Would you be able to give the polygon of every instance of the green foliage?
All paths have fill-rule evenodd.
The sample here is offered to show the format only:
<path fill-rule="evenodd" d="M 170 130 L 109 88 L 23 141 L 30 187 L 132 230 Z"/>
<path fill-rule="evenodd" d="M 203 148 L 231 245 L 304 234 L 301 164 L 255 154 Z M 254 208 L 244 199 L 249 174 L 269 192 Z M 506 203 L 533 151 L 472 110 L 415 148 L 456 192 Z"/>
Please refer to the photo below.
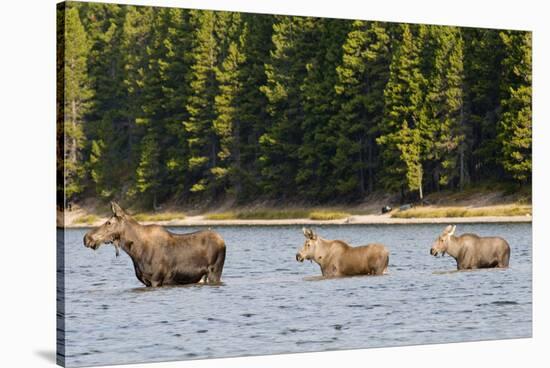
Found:
<path fill-rule="evenodd" d="M 64 23 L 64 54 L 61 59 L 62 65 L 57 72 L 63 74 L 64 88 L 63 94 L 64 102 L 64 151 L 63 149 L 65 195 L 69 199 L 83 190 L 82 180 L 85 174 L 85 169 L 82 163 L 82 150 L 86 138 L 84 134 L 84 116 L 89 108 L 89 101 L 94 92 L 89 88 L 88 65 L 89 44 L 87 34 L 81 22 L 77 5 L 70 5 L 64 11 L 64 18 L 58 20 Z"/>
<path fill-rule="evenodd" d="M 452 185 L 456 178 L 460 176 L 458 168 L 460 152 L 464 150 L 463 144 L 465 139 L 465 133 L 463 125 L 463 41 L 458 28 L 454 27 L 432 26 L 427 37 L 432 42 L 433 56 L 431 69 L 428 74 L 427 83 L 426 99 L 424 106 L 427 122 L 422 128 L 422 135 L 426 137 L 426 157 L 429 161 L 430 171 L 434 172 L 436 187 Z"/>
<path fill-rule="evenodd" d="M 305 76 L 300 89 L 303 100 L 302 104 L 304 116 L 301 126 L 304 135 L 298 151 L 299 161 L 295 181 L 299 193 L 310 201 L 316 202 L 328 200 L 335 195 L 334 175 L 337 168 L 331 160 L 334 156 L 337 148 L 334 135 L 341 128 L 332 122 L 339 109 L 341 101 L 336 93 L 334 86 L 337 81 L 338 75 L 336 70 L 342 59 L 342 46 L 348 30 L 348 22 L 332 19 L 317 19 L 314 25 L 313 32 L 318 33 L 318 38 L 315 42 L 317 47 L 306 66 Z"/>
<path fill-rule="evenodd" d="M 502 148 L 502 165 L 505 171 L 520 182 L 529 182 L 532 174 L 532 111 L 531 106 L 532 86 L 532 55 L 531 51 L 532 35 L 528 32 L 501 32 L 501 37 L 506 49 L 503 72 L 503 79 L 507 81 L 503 89 L 502 114 L 498 127 L 498 140 Z"/>
<path fill-rule="evenodd" d="M 217 116 L 213 122 L 213 130 L 219 141 L 219 148 L 217 165 L 211 168 L 210 172 L 214 177 L 214 181 L 226 191 L 234 187 L 238 197 L 241 190 L 241 166 L 240 143 L 241 114 L 240 109 L 246 76 L 242 74 L 242 65 L 247 61 L 243 51 L 247 36 L 247 28 L 241 29 L 242 25 L 240 17 L 237 13 L 234 18 L 235 28 L 235 34 L 229 34 L 230 41 L 225 58 L 220 67 L 216 69 L 216 78 L 219 84 L 219 91 L 215 99 L 215 109 Z"/>
<path fill-rule="evenodd" d="M 59 7 L 58 94 L 58 192 L 69 198 L 96 196 L 106 199 L 139 199 L 142 205 L 155 208 L 163 202 L 192 203 L 232 198 L 239 203 L 261 199 L 322 203 L 360 200 L 376 190 L 415 196 L 445 190 L 471 188 L 488 181 L 503 181 L 515 188 L 531 181 L 531 33 L 421 25 L 403 25 L 375 22 L 87 3 L 71 3 Z"/>
<path fill-rule="evenodd" d="M 141 157 L 136 172 L 136 189 L 138 193 L 147 194 L 153 194 L 153 197 L 160 186 L 159 175 L 160 167 L 159 158 L 159 149 L 155 132 L 150 129 L 141 142 Z"/>
<path fill-rule="evenodd" d="M 379 129 L 384 109 L 384 89 L 388 81 L 389 76 L 391 56 L 390 52 L 391 36 L 389 31 L 392 26 L 376 22 L 354 21 L 342 47 L 343 51 L 342 62 L 336 69 L 338 76 L 338 82 L 335 86 L 335 90 L 341 99 L 340 109 L 333 122 L 337 132 L 336 151 L 332 160 L 338 180 L 335 184 L 339 195 L 364 195 L 366 191 L 370 192 L 374 191 L 374 171 L 376 164 L 378 151 L 374 140 L 379 134 Z"/>
<path fill-rule="evenodd" d="M 469 164 L 467 172 L 469 177 L 474 181 L 479 181 L 491 177 L 503 177 L 499 163 L 499 149 L 496 137 L 497 133 L 497 122 L 500 109 L 500 96 L 502 61 L 505 51 L 498 31 L 483 29 L 466 28 L 461 30 L 464 40 L 464 96 L 465 100 L 464 109 L 464 121 L 467 122 L 466 128 L 467 138 L 465 142 L 468 148 L 466 152 L 466 160 Z"/>
<path fill-rule="evenodd" d="M 405 188 L 412 191 L 418 190 L 422 194 L 423 170 L 423 161 L 425 157 L 428 141 L 423 136 L 424 128 L 427 123 L 423 104 L 425 96 L 424 92 L 427 81 L 421 71 L 421 63 L 420 54 L 423 46 L 421 37 L 412 33 L 409 25 L 405 24 L 402 28 L 402 35 L 400 40 L 396 42 L 396 50 L 393 55 L 390 67 L 390 77 L 384 91 L 385 112 L 383 122 L 381 126 L 381 136 L 377 138 L 377 142 L 380 146 L 383 165 L 383 176 L 381 180 L 384 186 L 390 190 L 397 190 Z"/>
<path fill-rule="evenodd" d="M 262 169 L 261 173 L 264 179 L 264 187 L 266 192 L 275 197 L 281 197 L 287 195 L 295 195 L 294 179 L 297 175 L 297 170 L 299 163 L 298 149 L 302 142 L 303 133 L 301 127 L 304 115 L 301 99 L 300 87 L 306 71 L 306 63 L 312 55 L 316 40 L 307 38 L 315 35 L 312 31 L 315 27 L 316 21 L 312 18 L 277 16 L 273 28 L 272 42 L 273 48 L 270 54 L 270 58 L 265 65 L 265 71 L 267 79 L 266 84 L 259 88 L 268 99 L 267 111 L 270 115 L 270 125 L 266 127 L 266 131 L 259 139 L 261 150 L 261 155 L 259 159 Z"/>

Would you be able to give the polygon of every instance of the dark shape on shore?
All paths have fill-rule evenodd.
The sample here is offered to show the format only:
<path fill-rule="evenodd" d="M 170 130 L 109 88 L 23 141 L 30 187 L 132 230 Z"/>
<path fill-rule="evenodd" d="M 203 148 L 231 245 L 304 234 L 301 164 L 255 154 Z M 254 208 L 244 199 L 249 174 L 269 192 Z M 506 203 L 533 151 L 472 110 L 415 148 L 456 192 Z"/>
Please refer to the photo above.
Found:
<path fill-rule="evenodd" d="M 363 246 L 353 247 L 342 241 L 338 240 L 327 240 L 320 237 L 310 229 L 303 228 L 303 232 L 306 239 L 304 246 L 296 255 L 296 260 L 300 262 L 307 260 L 315 261 L 321 267 L 322 275 L 326 277 L 332 277 L 362 275 L 381 275 L 387 271 L 389 259 L 389 253 L 385 246 L 381 244 L 371 244 Z"/>
<path fill-rule="evenodd" d="M 141 225 L 128 214 L 116 203 L 111 202 L 113 215 L 101 226 L 86 233 L 84 237 L 84 245 L 95 250 L 102 244 L 114 244 L 118 251 L 119 246 L 129 255 L 133 262 L 136 276 L 144 285 L 155 287 L 167 285 L 188 284 L 202 281 L 207 283 L 218 284 L 220 281 L 226 253 L 225 243 L 221 236 L 213 231 L 201 231 L 185 234 L 174 234 L 157 225 Z"/>
<path fill-rule="evenodd" d="M 430 250 L 430 254 L 434 256 L 443 255 L 446 253 L 455 258 L 458 270 L 468 269 L 489 268 L 507 268 L 509 264 L 510 252 L 510 247 L 506 240 L 500 237 L 480 237 L 474 234 L 464 234 L 460 236 L 454 236 L 456 226 L 449 225 L 444 230 L 442 234 L 436 240 Z"/>
<path fill-rule="evenodd" d="M 392 207 L 388 205 L 385 206 L 381 208 L 383 209 L 381 210 L 382 214 L 388 213 L 392 211 Z"/>

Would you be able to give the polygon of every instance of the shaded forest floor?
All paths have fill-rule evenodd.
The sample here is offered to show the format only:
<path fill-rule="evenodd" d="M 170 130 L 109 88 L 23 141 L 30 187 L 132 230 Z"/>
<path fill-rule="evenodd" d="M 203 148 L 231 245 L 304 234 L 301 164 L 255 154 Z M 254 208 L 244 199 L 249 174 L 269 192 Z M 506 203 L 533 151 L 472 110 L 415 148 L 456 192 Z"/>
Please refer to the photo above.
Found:
<path fill-rule="evenodd" d="M 374 193 L 360 202 L 348 204 L 309 205 L 305 203 L 290 203 L 284 206 L 279 203 L 268 201 L 259 201 L 244 205 L 238 205 L 229 200 L 217 204 L 179 206 L 174 203 L 165 203 L 158 211 L 146 211 L 129 206 L 128 210 L 139 222 L 176 226 L 213 225 L 278 225 L 301 224 L 364 224 L 485 222 L 531 221 L 532 208 L 530 187 L 510 192 L 503 190 L 495 190 L 488 186 L 479 188 L 469 189 L 459 192 L 443 191 L 427 195 L 423 205 L 400 204 L 399 196 L 380 193 Z M 73 204 L 71 210 L 64 213 L 65 226 L 70 227 L 98 226 L 111 214 L 109 204 L 90 198 Z M 382 214 L 381 210 L 386 204 L 393 208 L 391 212 Z M 58 212 L 58 225 L 62 224 L 63 214 Z"/>

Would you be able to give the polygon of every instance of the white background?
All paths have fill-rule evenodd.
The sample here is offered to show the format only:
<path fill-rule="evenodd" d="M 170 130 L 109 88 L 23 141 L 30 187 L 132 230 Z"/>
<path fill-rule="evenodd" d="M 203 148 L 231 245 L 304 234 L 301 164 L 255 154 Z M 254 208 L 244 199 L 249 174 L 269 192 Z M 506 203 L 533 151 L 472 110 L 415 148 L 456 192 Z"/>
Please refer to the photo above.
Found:
<path fill-rule="evenodd" d="M 55 0 L 21 1 L 13 0 L 2 4 L 0 17 L 0 189 L 0 367 L 36 367 L 53 366 L 55 357 L 55 73 Z M 369 366 L 468 367 L 539 367 L 548 365 L 549 327 L 550 308 L 548 298 L 549 271 L 545 263 L 550 262 L 549 245 L 546 240 L 549 220 L 549 196 L 545 189 L 550 185 L 548 170 L 550 101 L 549 10 L 544 7 L 545 1 L 463 0 L 448 1 L 392 0 L 362 1 L 340 0 L 332 2 L 287 0 L 154 1 L 118 1 L 128 3 L 318 16 L 518 29 L 533 30 L 534 142 L 534 314 L 533 339 L 332 352 L 135 365 L 131 367 L 267 367 L 316 365 L 322 367 L 349 365 L 364 367 Z"/>

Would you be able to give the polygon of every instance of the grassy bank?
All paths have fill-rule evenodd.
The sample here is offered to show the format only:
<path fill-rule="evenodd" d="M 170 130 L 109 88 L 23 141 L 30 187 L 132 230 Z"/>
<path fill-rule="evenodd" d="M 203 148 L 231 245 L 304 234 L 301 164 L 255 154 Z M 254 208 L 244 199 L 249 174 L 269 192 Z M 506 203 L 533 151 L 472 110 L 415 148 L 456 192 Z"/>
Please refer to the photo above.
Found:
<path fill-rule="evenodd" d="M 521 216 L 530 215 L 532 212 L 532 207 L 528 205 L 512 204 L 511 205 L 493 206 L 476 208 L 460 207 L 434 207 L 430 206 L 422 207 L 417 207 L 403 211 L 399 211 L 392 213 L 392 217 L 397 218 L 437 218 L 448 217 L 450 218 L 463 217 L 512 216 Z"/>
<path fill-rule="evenodd" d="M 135 220 L 142 222 L 157 222 L 168 221 L 183 220 L 187 217 L 184 213 L 180 212 L 161 212 L 159 213 L 138 213 L 132 215 Z M 101 217 L 97 215 L 93 214 L 86 214 L 75 218 L 72 222 L 79 225 L 88 225 L 97 223 L 97 222 L 105 219 L 105 217 Z"/>
<path fill-rule="evenodd" d="M 401 211 L 397 209 L 399 205 L 399 197 L 381 193 L 366 197 L 363 201 L 352 204 L 337 204 L 322 206 L 294 205 L 286 207 L 284 203 L 274 202 L 254 202 L 241 207 L 230 203 L 211 204 L 205 207 L 195 206 L 180 206 L 173 203 L 163 203 L 164 209 L 159 211 L 146 210 L 129 204 L 125 207 L 138 221 L 148 223 L 179 224 L 195 224 L 201 222 L 234 222 L 246 223 L 250 221 L 272 223 L 288 223 L 297 220 L 308 223 L 328 221 L 352 223 L 363 222 L 401 222 L 409 219 L 413 222 L 433 219 L 456 218 L 489 218 L 522 217 L 529 217 L 532 213 L 530 188 L 526 187 L 511 193 L 506 192 L 496 184 L 475 188 L 468 188 L 461 192 L 445 191 L 430 194 L 424 198 L 430 205 L 420 206 Z M 106 220 L 111 214 L 110 204 L 94 199 L 73 206 L 73 211 L 65 212 L 63 223 L 76 226 L 95 226 Z M 389 214 L 381 215 L 381 208 L 386 205 L 391 205 L 396 209 Z"/>
<path fill-rule="evenodd" d="M 182 220 L 186 218 L 185 214 L 181 212 L 162 212 L 158 213 L 139 213 L 133 216 L 137 221 L 154 222 L 163 221 Z"/>
<path fill-rule="evenodd" d="M 332 220 L 343 219 L 352 215 L 346 212 L 327 210 L 321 210 L 291 209 L 287 210 L 273 209 L 263 209 L 259 210 L 253 210 L 233 211 L 207 214 L 203 217 L 208 220 L 269 220 L 292 219 L 298 219 L 307 218 L 313 220 Z"/>
<path fill-rule="evenodd" d="M 74 221 L 75 224 L 85 225 L 88 224 L 92 224 L 96 222 L 101 219 L 96 215 L 92 214 L 87 214 L 89 215 L 84 215 L 77 218 Z"/>

